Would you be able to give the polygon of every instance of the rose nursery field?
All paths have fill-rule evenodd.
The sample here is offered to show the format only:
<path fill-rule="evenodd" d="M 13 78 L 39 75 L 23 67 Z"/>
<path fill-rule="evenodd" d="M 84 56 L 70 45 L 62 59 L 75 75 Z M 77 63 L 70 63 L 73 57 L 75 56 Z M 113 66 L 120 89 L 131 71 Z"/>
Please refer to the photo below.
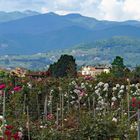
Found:
<path fill-rule="evenodd" d="M 140 106 L 140 102 L 139 98 L 140 92 L 140 85 L 139 81 L 131 80 L 123 78 L 101 78 L 96 79 L 90 78 L 41 78 L 25 77 L 23 78 L 7 75 L 1 78 L 0 91 L 0 114 L 1 112 L 0 120 L 1 124 L 0 129 L 0 134 L 1 140 L 19 140 L 23 139 L 44 140 L 109 140 L 121 140 L 128 139 L 135 140 L 137 136 L 139 125 L 137 117 L 139 116 L 138 113 Z"/>

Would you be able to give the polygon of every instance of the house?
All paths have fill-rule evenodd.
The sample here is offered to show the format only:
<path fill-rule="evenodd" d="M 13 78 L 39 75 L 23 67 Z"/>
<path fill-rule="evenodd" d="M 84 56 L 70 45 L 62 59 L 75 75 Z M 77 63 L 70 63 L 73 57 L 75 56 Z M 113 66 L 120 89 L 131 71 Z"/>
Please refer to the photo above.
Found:
<path fill-rule="evenodd" d="M 105 66 L 95 66 L 97 67 L 89 66 L 84 66 L 82 67 L 80 72 L 82 76 L 90 76 L 95 77 L 97 75 L 101 74 L 102 72 L 107 73 L 111 72 L 110 71 L 110 68 Z"/>
<path fill-rule="evenodd" d="M 17 67 L 17 68 L 14 69 L 10 71 L 10 74 L 14 76 L 21 77 L 25 77 L 25 76 L 27 72 L 27 70 L 26 69 Z"/>

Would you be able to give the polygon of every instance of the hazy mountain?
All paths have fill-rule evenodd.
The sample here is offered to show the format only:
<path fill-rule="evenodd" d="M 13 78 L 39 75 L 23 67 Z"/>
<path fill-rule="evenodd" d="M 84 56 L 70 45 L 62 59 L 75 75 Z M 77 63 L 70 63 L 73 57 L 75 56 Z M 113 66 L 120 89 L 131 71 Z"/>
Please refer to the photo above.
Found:
<path fill-rule="evenodd" d="M 88 65 L 101 64 L 111 64 L 111 63 L 116 56 L 120 56 L 124 58 L 125 64 L 131 66 L 135 67 L 136 65 L 140 65 L 140 38 L 126 37 L 113 37 L 113 38 L 101 40 L 90 42 L 77 45 L 72 48 L 65 51 L 65 53 L 67 53 L 73 55 L 76 59 L 78 64 L 80 65 L 84 65 L 84 64 Z"/>
<path fill-rule="evenodd" d="M 0 23 L 3 22 L 7 22 L 13 20 L 20 19 L 26 17 L 35 15 L 39 15 L 40 13 L 34 11 L 26 10 L 27 11 L 19 12 L 20 11 L 8 12 L 0 11 Z"/>
<path fill-rule="evenodd" d="M 18 19 L 2 23 L 0 23 L 0 54 L 31 54 L 40 52 L 44 52 L 52 50 L 59 50 L 69 48 L 74 45 L 83 43 L 90 42 L 97 40 L 106 39 L 110 38 L 114 36 L 124 36 L 140 38 L 140 22 L 138 21 L 113 22 L 111 21 L 100 21 L 93 18 L 85 17 L 81 15 L 77 14 L 70 14 L 63 16 L 58 15 L 54 13 L 48 13 L 46 14 L 39 14 Z M 26 12 L 25 11 L 26 14 L 30 13 L 30 11 Z"/>

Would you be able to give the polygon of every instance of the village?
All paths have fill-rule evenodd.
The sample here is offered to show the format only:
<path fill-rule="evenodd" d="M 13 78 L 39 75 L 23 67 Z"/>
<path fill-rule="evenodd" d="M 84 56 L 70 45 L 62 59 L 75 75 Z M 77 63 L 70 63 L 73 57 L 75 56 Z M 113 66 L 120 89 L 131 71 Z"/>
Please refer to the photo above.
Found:
<path fill-rule="evenodd" d="M 102 73 L 109 73 L 110 71 L 110 67 L 108 66 L 83 66 L 80 68 L 81 69 L 77 71 L 77 76 L 80 77 L 80 76 L 82 77 L 91 76 L 92 78 L 96 78 L 96 76 L 101 74 Z M 47 76 L 45 77 L 49 76 L 49 75 L 48 71 L 30 71 L 30 73 L 27 69 L 23 68 L 17 67 L 14 69 L 8 69 L 10 68 L 5 69 L 1 68 L 0 70 L 0 74 L 4 74 L 1 72 L 5 72 L 5 71 L 11 74 L 12 75 L 14 75 L 18 77 L 32 76 L 33 77 L 43 77 Z"/>

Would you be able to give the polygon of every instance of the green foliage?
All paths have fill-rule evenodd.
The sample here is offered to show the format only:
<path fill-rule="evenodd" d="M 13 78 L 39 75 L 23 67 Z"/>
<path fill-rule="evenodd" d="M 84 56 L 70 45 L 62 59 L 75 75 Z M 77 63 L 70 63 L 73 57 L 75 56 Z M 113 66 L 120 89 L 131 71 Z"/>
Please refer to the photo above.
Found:
<path fill-rule="evenodd" d="M 47 70 L 50 72 L 51 76 L 56 77 L 75 77 L 76 75 L 76 67 L 75 58 L 74 60 L 73 56 L 69 55 L 61 55 L 60 59 L 55 63 L 49 66 L 51 67 Z"/>
<path fill-rule="evenodd" d="M 112 67 L 111 74 L 112 72 L 114 76 L 117 77 L 121 77 L 125 76 L 125 66 L 123 62 L 123 58 L 119 56 L 116 56 L 116 57 L 112 63 Z"/>
<path fill-rule="evenodd" d="M 140 66 L 137 66 L 133 72 L 133 74 L 134 78 L 140 78 Z"/>
<path fill-rule="evenodd" d="M 2 78 L 7 76 L 7 74 L 4 70 L 0 70 L 0 77 Z"/>
<path fill-rule="evenodd" d="M 119 56 L 116 56 L 116 57 L 112 63 L 112 67 L 115 68 L 122 68 L 122 70 L 125 66 L 124 65 L 123 58 Z"/>
<path fill-rule="evenodd" d="M 98 81 L 105 81 L 109 79 L 114 77 L 113 73 L 107 73 L 103 72 L 99 75 L 96 76 L 98 77 L 96 77 Z"/>

